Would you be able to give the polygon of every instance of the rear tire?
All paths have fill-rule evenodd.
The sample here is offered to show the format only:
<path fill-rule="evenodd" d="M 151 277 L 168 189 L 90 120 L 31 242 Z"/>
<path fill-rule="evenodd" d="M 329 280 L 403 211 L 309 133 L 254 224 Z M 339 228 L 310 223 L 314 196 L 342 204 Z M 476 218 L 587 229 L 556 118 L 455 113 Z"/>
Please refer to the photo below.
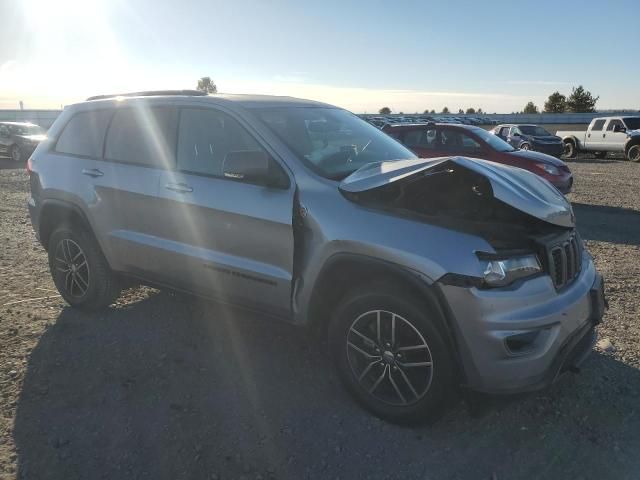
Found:
<path fill-rule="evenodd" d="M 575 144 L 572 140 L 568 140 L 564 142 L 564 151 L 563 156 L 566 158 L 575 158 L 577 154 L 577 149 Z"/>
<path fill-rule="evenodd" d="M 96 241 L 86 229 L 75 226 L 61 226 L 52 233 L 48 246 L 49 267 L 54 283 L 60 294 L 71 306 L 84 310 L 92 311 L 103 309 L 112 303 L 120 293 L 120 287 Z"/>
<path fill-rule="evenodd" d="M 640 144 L 636 144 L 631 146 L 627 149 L 626 156 L 629 161 L 638 162 L 640 162 Z"/>
<path fill-rule="evenodd" d="M 427 305 L 393 285 L 385 283 L 372 283 L 347 294 L 336 308 L 329 327 L 329 349 L 340 378 L 357 402 L 376 416 L 395 423 L 415 423 L 438 419 L 441 414 L 453 389 L 454 381 L 454 365 L 449 348 L 443 339 L 437 320 Z"/>
<path fill-rule="evenodd" d="M 605 151 L 597 151 L 599 152 L 594 152 L 594 156 L 599 159 L 602 159 L 606 157 L 607 156 L 607 152 Z"/>

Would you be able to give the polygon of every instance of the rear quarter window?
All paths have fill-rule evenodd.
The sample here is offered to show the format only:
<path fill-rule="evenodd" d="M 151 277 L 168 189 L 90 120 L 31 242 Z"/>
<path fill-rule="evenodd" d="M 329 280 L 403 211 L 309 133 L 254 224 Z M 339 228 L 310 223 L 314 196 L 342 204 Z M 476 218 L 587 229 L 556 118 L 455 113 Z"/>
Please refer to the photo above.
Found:
<path fill-rule="evenodd" d="M 80 112 L 74 115 L 65 126 L 55 146 L 55 151 L 60 153 L 74 155 L 96 158 L 101 158 L 106 128 L 113 113 L 113 110 L 98 110 L 100 111 Z"/>
<path fill-rule="evenodd" d="M 593 125 L 591 130 L 594 131 L 600 131 L 602 130 L 605 123 L 605 120 L 596 120 Z"/>

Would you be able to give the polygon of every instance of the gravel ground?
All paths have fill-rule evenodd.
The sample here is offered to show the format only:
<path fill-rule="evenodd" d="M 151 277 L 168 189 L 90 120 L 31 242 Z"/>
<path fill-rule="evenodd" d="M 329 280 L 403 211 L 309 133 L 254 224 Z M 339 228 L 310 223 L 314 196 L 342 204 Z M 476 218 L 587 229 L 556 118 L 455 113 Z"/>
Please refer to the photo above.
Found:
<path fill-rule="evenodd" d="M 119 479 L 416 478 L 425 479 L 640 478 L 640 329 L 638 325 L 640 262 L 640 165 L 613 159 L 580 158 L 570 163 L 576 177 L 575 192 L 569 196 L 574 203 L 580 229 L 606 278 L 610 309 L 600 330 L 601 342 L 579 375 L 566 375 L 549 390 L 533 395 L 486 399 L 472 416 L 463 401 L 453 406 L 442 420 L 431 426 L 404 428 L 387 424 L 358 409 L 340 387 L 323 348 L 302 330 L 179 295 L 143 288 L 128 290 L 109 311 L 92 316 L 69 309 L 57 296 L 48 273 L 45 253 L 34 238 L 25 207 L 28 185 L 26 173 L 0 158 L 0 479 Z"/>

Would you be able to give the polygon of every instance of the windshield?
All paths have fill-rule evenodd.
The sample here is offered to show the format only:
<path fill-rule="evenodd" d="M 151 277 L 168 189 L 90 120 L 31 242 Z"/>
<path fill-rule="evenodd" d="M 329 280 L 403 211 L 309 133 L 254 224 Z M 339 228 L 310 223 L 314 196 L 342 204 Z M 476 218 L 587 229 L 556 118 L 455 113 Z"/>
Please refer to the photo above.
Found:
<path fill-rule="evenodd" d="M 625 121 L 624 122 L 627 127 L 627 129 L 633 130 L 640 129 L 640 117 L 626 117 L 622 119 Z"/>
<path fill-rule="evenodd" d="M 280 107 L 282 108 L 255 109 L 254 112 L 305 164 L 324 177 L 339 180 L 344 178 L 364 165 L 373 162 L 418 158 L 414 154 L 388 135 L 354 115 L 342 109 L 319 107 Z"/>
<path fill-rule="evenodd" d="M 481 128 L 478 127 L 473 129 L 473 132 L 484 141 L 493 149 L 500 152 L 509 152 L 517 150 L 508 143 L 503 140 L 496 135 L 489 132 Z"/>
<path fill-rule="evenodd" d="M 9 130 L 14 134 L 19 135 L 40 135 L 46 132 L 40 127 L 36 125 L 13 125 L 9 126 Z"/>
<path fill-rule="evenodd" d="M 523 134 L 533 136 L 551 136 L 551 135 L 548 131 L 541 127 L 537 126 L 527 125 L 526 125 L 518 127 Z"/>

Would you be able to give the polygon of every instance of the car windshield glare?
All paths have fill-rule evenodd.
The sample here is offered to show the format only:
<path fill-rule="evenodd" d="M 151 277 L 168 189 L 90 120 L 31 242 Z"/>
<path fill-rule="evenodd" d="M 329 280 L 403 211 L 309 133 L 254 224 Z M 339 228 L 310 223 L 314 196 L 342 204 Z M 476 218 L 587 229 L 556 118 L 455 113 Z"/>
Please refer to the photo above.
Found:
<path fill-rule="evenodd" d="M 254 112 L 260 120 L 294 152 L 309 168 L 326 178 L 337 180 L 343 179 L 364 165 L 373 162 L 389 161 L 417 158 L 414 154 L 392 138 L 367 122 L 347 111 L 335 108 L 317 107 L 279 107 L 277 108 L 256 108 Z"/>
<path fill-rule="evenodd" d="M 485 142 L 493 149 L 500 152 L 509 152 L 517 150 L 508 143 L 503 140 L 496 135 L 489 132 L 481 128 L 478 127 L 473 129 L 473 132 Z"/>
<path fill-rule="evenodd" d="M 527 135 L 536 136 L 551 136 L 551 134 L 545 129 L 541 127 L 537 126 L 526 125 L 524 126 L 520 126 L 519 128 L 523 134 Z"/>

